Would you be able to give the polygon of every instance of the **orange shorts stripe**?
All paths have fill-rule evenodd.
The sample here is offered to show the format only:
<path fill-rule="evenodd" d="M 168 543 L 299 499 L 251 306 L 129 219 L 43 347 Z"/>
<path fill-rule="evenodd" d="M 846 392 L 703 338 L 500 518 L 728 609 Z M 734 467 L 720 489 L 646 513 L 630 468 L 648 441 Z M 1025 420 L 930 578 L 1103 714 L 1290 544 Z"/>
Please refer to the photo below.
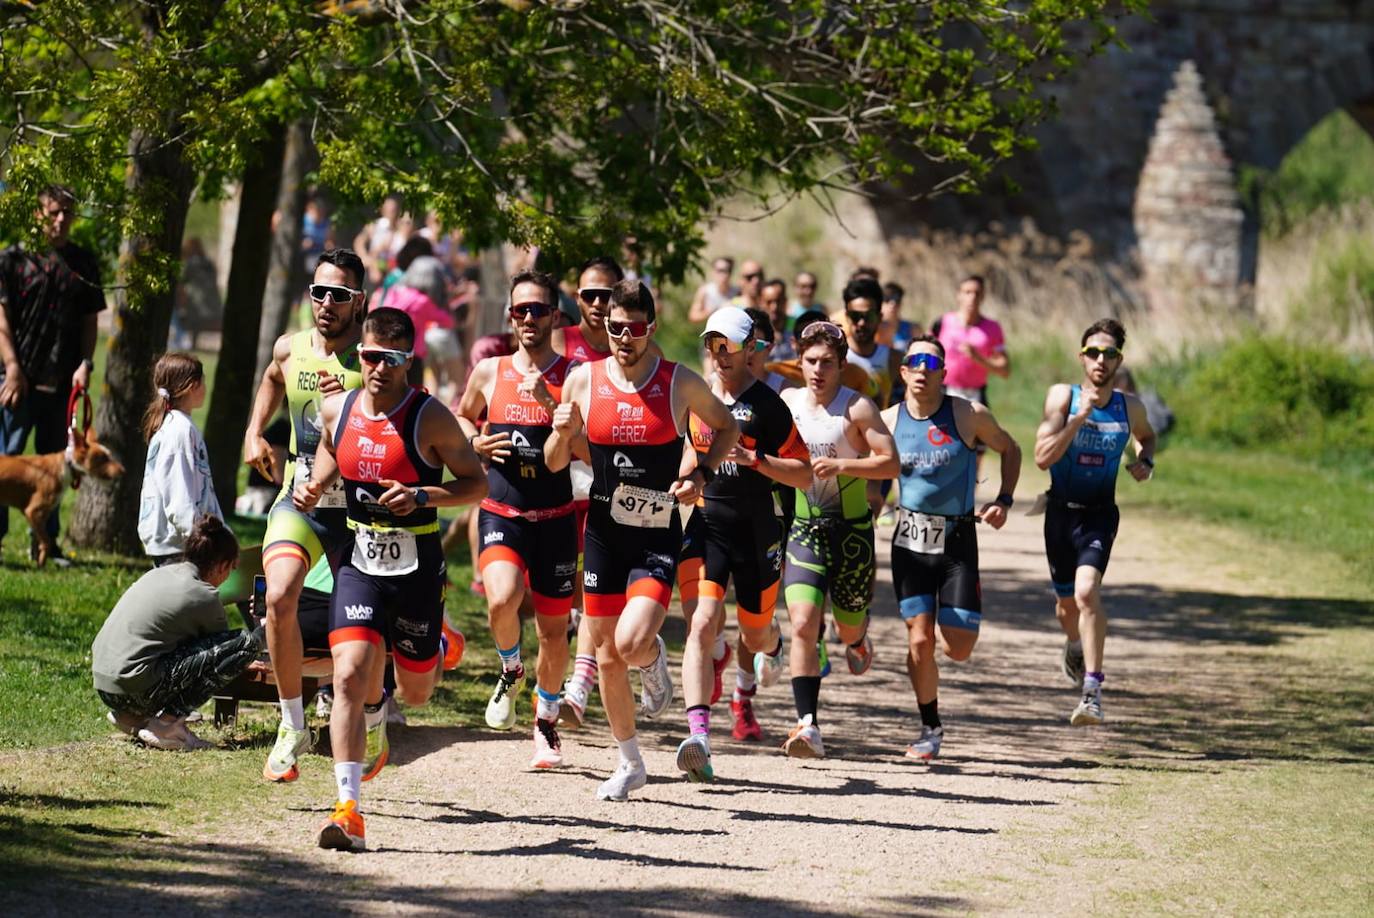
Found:
<path fill-rule="evenodd" d="M 293 542 L 281 541 L 275 542 L 264 549 L 262 553 L 262 562 L 264 570 L 278 559 L 283 558 L 291 558 L 299 560 L 305 566 L 310 567 L 310 557 L 305 548 Z"/>
<path fill-rule="evenodd" d="M 523 558 L 511 548 L 501 545 L 496 545 L 484 549 L 480 552 L 478 562 L 479 569 L 484 570 L 490 564 L 494 562 L 506 562 L 516 565 L 520 570 L 525 571 L 527 567 Z"/>
<path fill-rule="evenodd" d="M 647 597 L 652 599 L 660 605 L 666 608 L 671 604 L 672 590 L 671 586 L 651 577 L 643 577 L 630 584 L 626 592 L 626 600 L 642 597 Z"/>
<path fill-rule="evenodd" d="M 383 644 L 382 637 L 377 631 L 370 628 L 358 626 L 354 626 L 334 630 L 330 632 L 329 641 L 331 648 L 339 644 L 354 641 L 365 641 L 377 645 Z"/>
<path fill-rule="evenodd" d="M 775 581 L 762 589 L 760 597 L 760 611 L 749 610 L 742 606 L 737 605 L 736 610 L 737 621 L 741 626 L 756 630 L 765 628 L 774 620 L 776 603 L 779 587 L 779 582 Z"/>
<path fill-rule="evenodd" d="M 434 657 L 426 661 L 419 661 L 411 660 L 399 654 L 393 654 L 393 661 L 396 666 L 410 672 L 421 673 L 432 671 L 439 662 L 440 656 L 437 652 Z"/>
<path fill-rule="evenodd" d="M 616 617 L 623 613 L 626 602 L 626 594 L 622 593 L 614 594 L 600 594 L 584 592 L 584 610 L 587 615 L 593 617 Z"/>
<path fill-rule="evenodd" d="M 529 591 L 533 607 L 537 615 L 555 617 L 569 615 L 572 605 L 572 596 L 562 597 L 552 597 L 541 594 L 532 590 Z"/>

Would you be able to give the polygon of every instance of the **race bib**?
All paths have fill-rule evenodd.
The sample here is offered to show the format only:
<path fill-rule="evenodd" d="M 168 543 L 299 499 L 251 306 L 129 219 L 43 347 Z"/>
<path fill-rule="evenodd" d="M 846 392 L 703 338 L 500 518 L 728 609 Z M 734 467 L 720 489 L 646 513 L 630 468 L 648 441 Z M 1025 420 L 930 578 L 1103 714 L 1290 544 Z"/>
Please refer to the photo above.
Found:
<path fill-rule="evenodd" d="M 414 533 L 404 529 L 382 529 L 360 526 L 355 531 L 355 538 L 352 563 L 355 568 L 364 573 L 377 576 L 398 576 L 414 572 L 418 567 L 417 541 Z"/>
<path fill-rule="evenodd" d="M 346 499 L 341 479 L 336 479 L 333 484 L 323 492 L 316 505 L 316 509 L 340 509 L 346 507 Z M 310 480 L 313 468 L 314 456 L 304 454 L 296 456 L 295 465 L 294 486 L 301 486 Z"/>
<path fill-rule="evenodd" d="M 677 502 L 668 493 L 622 484 L 616 488 L 611 501 L 611 517 L 616 523 L 642 528 L 667 529 L 671 524 L 672 512 Z"/>
<path fill-rule="evenodd" d="M 940 516 L 932 516 L 898 507 L 898 515 L 893 540 L 894 545 L 915 553 L 927 555 L 944 555 L 947 518 Z"/>

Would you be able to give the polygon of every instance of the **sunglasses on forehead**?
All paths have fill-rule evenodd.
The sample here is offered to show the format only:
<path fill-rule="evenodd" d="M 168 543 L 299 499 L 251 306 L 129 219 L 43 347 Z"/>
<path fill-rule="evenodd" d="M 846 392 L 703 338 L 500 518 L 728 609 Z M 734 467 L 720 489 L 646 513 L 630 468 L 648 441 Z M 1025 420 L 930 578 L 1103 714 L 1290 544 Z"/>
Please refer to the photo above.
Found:
<path fill-rule="evenodd" d="M 827 321 L 817 321 L 806 326 L 801 333 L 800 341 L 822 337 L 826 337 L 836 340 L 844 339 L 844 332 L 834 323 Z"/>
<path fill-rule="evenodd" d="M 359 348 L 357 352 L 360 359 L 370 365 L 384 364 L 392 368 L 398 368 L 413 356 L 413 351 L 405 351 L 382 348 Z"/>
<path fill-rule="evenodd" d="M 322 303 L 329 299 L 336 303 L 348 302 L 354 296 L 362 293 L 362 290 L 340 285 L 316 284 L 309 285 L 309 295 L 313 301 Z"/>
<path fill-rule="evenodd" d="M 945 365 L 943 358 L 936 354 L 921 352 L 906 355 L 902 365 L 910 369 L 920 369 L 932 372 L 942 370 Z"/>
<path fill-rule="evenodd" d="M 611 288 L 607 287 L 586 287 L 578 289 L 578 295 L 581 300 L 589 305 L 597 303 L 605 304 L 609 304 L 612 294 Z"/>
<path fill-rule="evenodd" d="M 624 322 L 607 319 L 605 325 L 608 334 L 611 338 L 619 340 L 627 335 L 632 339 L 638 339 L 646 337 L 654 326 L 654 322 L 639 320 Z"/>
<path fill-rule="evenodd" d="M 522 320 L 531 316 L 536 319 L 544 318 L 552 313 L 552 307 L 545 303 L 534 301 L 514 305 L 509 308 L 509 314 L 513 319 Z"/>
<path fill-rule="evenodd" d="M 1122 350 L 1113 346 L 1104 347 L 1090 346 L 1084 346 L 1079 353 L 1087 357 L 1091 360 L 1096 360 L 1103 357 L 1109 360 L 1116 360 L 1122 356 Z"/>

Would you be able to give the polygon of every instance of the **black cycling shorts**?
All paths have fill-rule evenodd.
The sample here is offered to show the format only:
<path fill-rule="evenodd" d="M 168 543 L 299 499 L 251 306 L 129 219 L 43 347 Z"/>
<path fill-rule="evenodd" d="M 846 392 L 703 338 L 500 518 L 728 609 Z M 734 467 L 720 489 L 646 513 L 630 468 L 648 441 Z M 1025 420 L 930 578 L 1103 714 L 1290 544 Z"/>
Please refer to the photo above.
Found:
<path fill-rule="evenodd" d="M 613 617 L 621 614 L 628 599 L 647 595 L 665 608 L 670 604 L 679 554 L 682 546 L 682 528 L 678 511 L 673 510 L 671 526 L 662 529 L 627 526 L 612 521 L 606 504 L 593 499 L 586 524 L 583 559 L 584 612 L 591 617 Z"/>
<path fill-rule="evenodd" d="M 922 614 L 935 614 L 939 626 L 978 631 L 981 619 L 981 592 L 975 524 L 969 519 L 947 523 L 943 554 L 921 554 L 893 544 L 891 554 L 891 571 L 900 613 L 905 621 Z"/>
<path fill-rule="evenodd" d="M 703 595 L 722 600 L 733 577 L 738 621 L 746 627 L 756 629 L 766 628 L 773 619 L 782 567 L 782 532 L 771 506 L 756 508 L 742 515 L 728 502 L 707 500 L 704 507 L 697 508 L 685 528 L 677 577 L 681 599 L 686 603 Z"/>
<path fill-rule="evenodd" d="M 1114 505 L 1095 507 L 1074 508 L 1052 499 L 1047 507 L 1044 524 L 1044 537 L 1051 578 L 1056 595 L 1062 598 L 1073 597 L 1076 569 L 1087 565 L 1105 573 L 1119 525 L 1120 517 L 1119 509 Z"/>
<path fill-rule="evenodd" d="M 479 512 L 479 571 L 494 561 L 505 561 L 514 564 L 525 572 L 535 610 L 538 615 L 557 616 L 570 614 L 578 555 L 577 521 L 574 513 L 535 522 L 520 518 L 508 518 L 482 508 Z"/>
<path fill-rule="evenodd" d="M 428 672 L 438 663 L 447 579 L 446 566 L 439 533 L 417 536 L 418 568 L 410 573 L 393 576 L 378 576 L 365 573 L 353 566 L 351 542 L 336 575 L 330 613 L 330 646 L 352 640 L 365 640 L 390 647 L 396 665 L 412 672 Z"/>

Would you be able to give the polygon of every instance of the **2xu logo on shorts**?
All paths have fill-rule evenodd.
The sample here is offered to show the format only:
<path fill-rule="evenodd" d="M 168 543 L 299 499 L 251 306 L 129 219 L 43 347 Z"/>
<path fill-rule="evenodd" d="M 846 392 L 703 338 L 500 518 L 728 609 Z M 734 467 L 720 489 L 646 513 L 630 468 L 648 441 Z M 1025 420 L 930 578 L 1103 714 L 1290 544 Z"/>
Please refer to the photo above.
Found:
<path fill-rule="evenodd" d="M 353 621 L 367 621 L 373 619 L 373 608 L 370 606 L 358 605 L 345 605 L 345 614 L 347 619 Z"/>

